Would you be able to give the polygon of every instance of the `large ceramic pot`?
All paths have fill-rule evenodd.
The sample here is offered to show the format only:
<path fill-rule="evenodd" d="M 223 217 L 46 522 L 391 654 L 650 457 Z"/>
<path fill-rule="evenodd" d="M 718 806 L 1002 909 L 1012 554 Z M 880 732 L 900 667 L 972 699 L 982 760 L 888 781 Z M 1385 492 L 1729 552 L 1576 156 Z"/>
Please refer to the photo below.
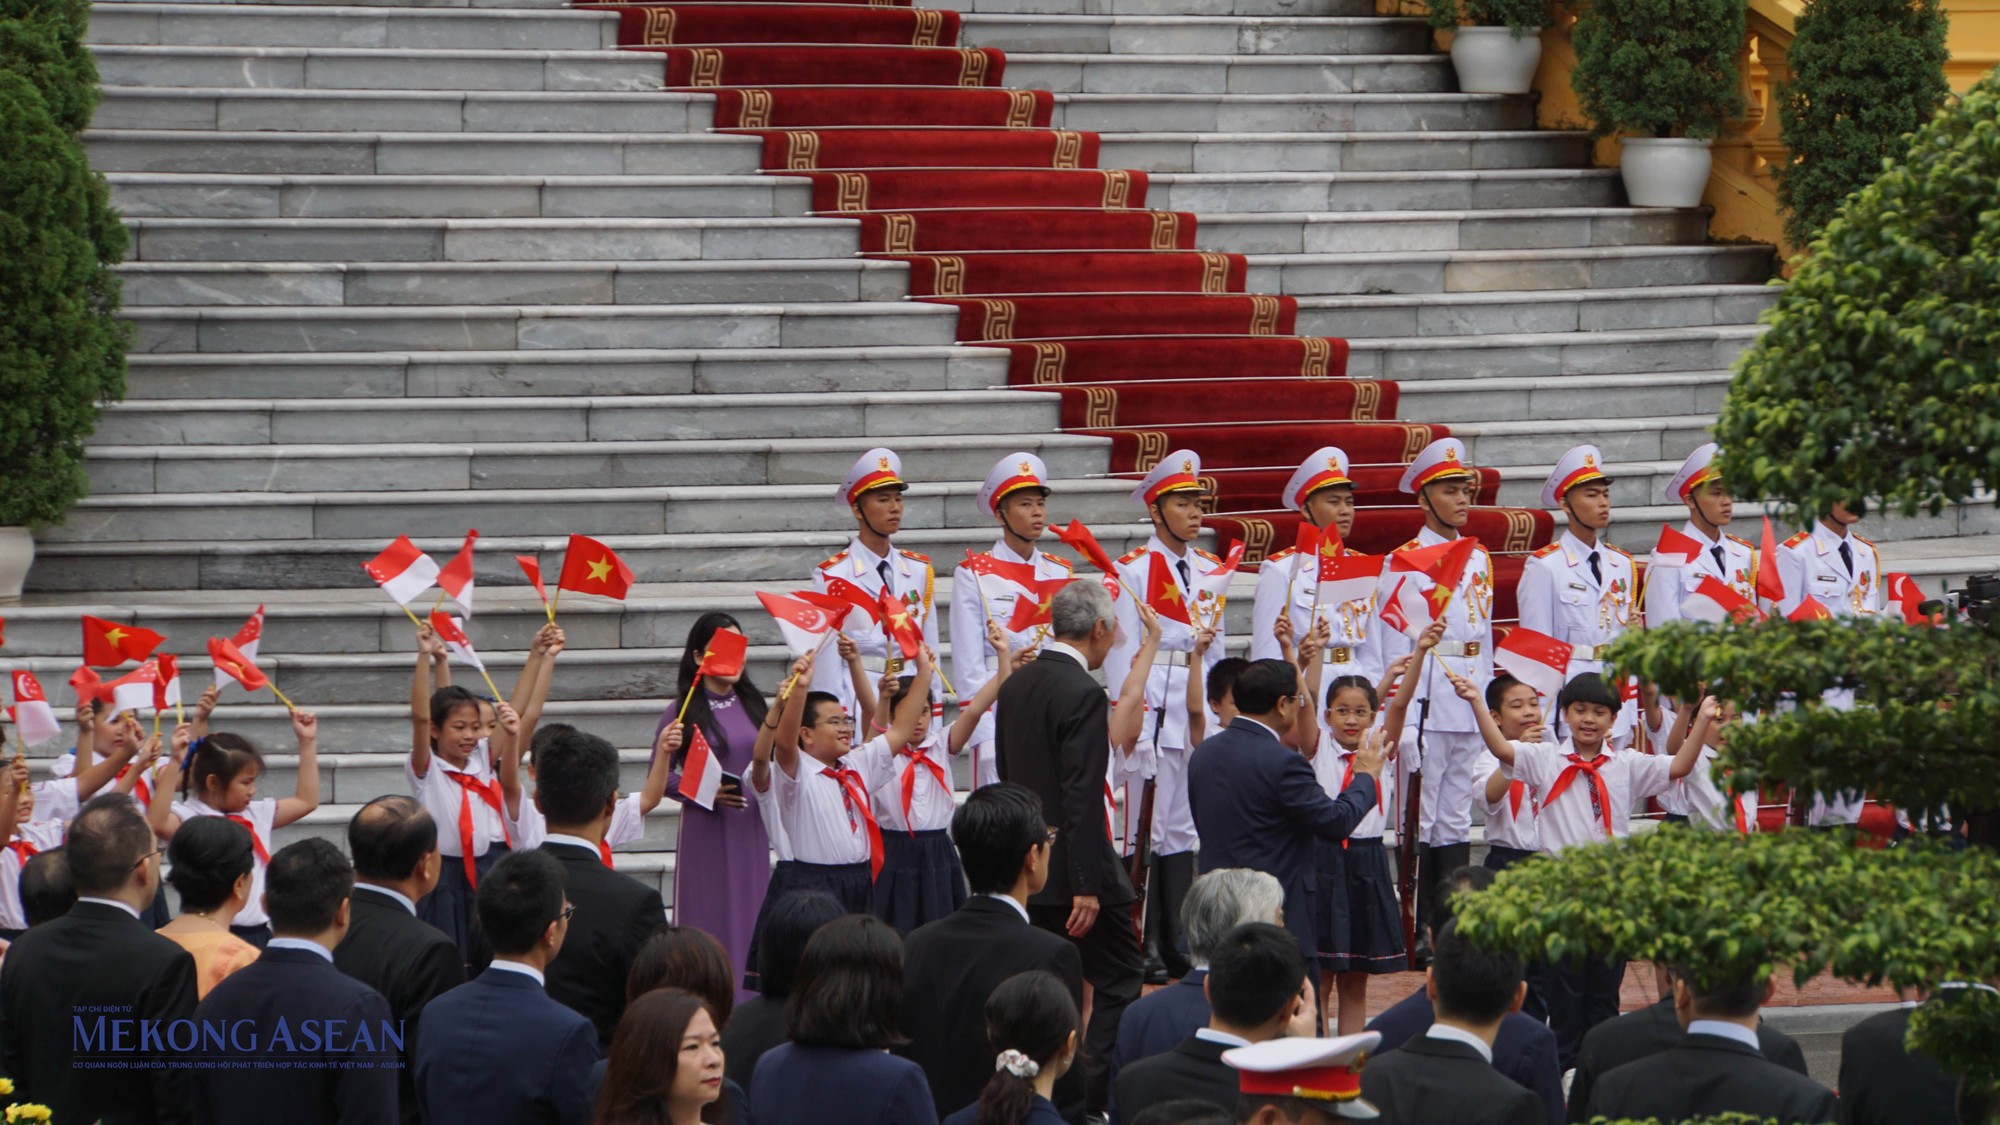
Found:
<path fill-rule="evenodd" d="M 1539 29 L 1526 30 L 1518 37 L 1507 27 L 1463 26 L 1454 30 L 1450 53 L 1461 91 L 1466 93 L 1523 94 L 1529 93 L 1542 51 Z"/>
<path fill-rule="evenodd" d="M 1626 138 L 1623 143 L 1620 170 L 1630 205 L 1641 207 L 1691 208 L 1699 205 L 1710 175 L 1712 156 L 1711 141 L 1677 138 Z"/>
<path fill-rule="evenodd" d="M 20 597 L 25 579 L 34 557 L 34 539 L 26 527 L 0 527 L 0 602 L 15 601 Z"/>

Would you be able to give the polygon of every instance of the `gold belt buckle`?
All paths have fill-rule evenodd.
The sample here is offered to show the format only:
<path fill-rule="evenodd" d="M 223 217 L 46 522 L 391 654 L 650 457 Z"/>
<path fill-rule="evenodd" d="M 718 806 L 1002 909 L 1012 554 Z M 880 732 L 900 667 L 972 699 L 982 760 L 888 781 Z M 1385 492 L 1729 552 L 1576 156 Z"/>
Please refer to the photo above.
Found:
<path fill-rule="evenodd" d="M 1470 641 L 1464 643 L 1464 651 L 1463 655 L 1467 657 L 1476 657 L 1480 655 L 1481 645 L 1479 641 Z"/>
<path fill-rule="evenodd" d="M 1330 663 L 1337 664 L 1345 664 L 1353 661 L 1353 649 L 1348 646 L 1336 646 L 1328 649 L 1328 658 Z"/>

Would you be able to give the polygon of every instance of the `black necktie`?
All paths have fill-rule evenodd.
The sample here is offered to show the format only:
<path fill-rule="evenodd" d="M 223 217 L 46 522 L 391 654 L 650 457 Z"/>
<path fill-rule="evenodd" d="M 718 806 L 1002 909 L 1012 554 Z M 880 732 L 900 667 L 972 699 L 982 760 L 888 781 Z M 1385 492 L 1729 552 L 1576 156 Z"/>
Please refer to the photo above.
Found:
<path fill-rule="evenodd" d="M 889 593 L 894 593 L 895 589 L 892 582 L 889 562 L 885 560 L 878 564 L 877 572 L 881 582 L 882 591 Z"/>
<path fill-rule="evenodd" d="M 1178 571 L 1183 589 L 1191 588 L 1191 583 L 1189 567 L 1186 560 L 1182 559 L 1177 562 Z"/>
<path fill-rule="evenodd" d="M 1710 548 L 1718 572 L 1727 580 L 1728 573 L 1724 558 L 1723 548 L 1718 544 Z"/>
<path fill-rule="evenodd" d="M 1839 555 L 1851 580 L 1854 575 L 1854 568 L 1853 557 L 1850 544 L 1844 540 L 1839 544 Z"/>
<path fill-rule="evenodd" d="M 1600 553 L 1594 549 L 1588 556 L 1589 566 L 1595 583 L 1601 586 L 1602 580 L 1600 561 Z"/>

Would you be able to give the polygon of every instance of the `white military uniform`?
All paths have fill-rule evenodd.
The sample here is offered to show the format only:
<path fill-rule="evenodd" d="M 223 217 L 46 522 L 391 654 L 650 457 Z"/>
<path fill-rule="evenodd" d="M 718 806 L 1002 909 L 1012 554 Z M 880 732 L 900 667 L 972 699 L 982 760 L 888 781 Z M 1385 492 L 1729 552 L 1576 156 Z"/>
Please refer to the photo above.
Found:
<path fill-rule="evenodd" d="M 1050 631 L 1042 625 L 1017 632 L 1007 627 L 1020 601 L 1037 595 L 1007 576 L 1022 567 L 1031 568 L 1035 582 L 1072 578 L 1072 564 L 1035 548 L 1024 558 L 1001 538 L 988 552 L 970 557 L 954 571 L 950 612 L 953 676 L 960 700 L 970 700 L 998 671 L 996 656 L 986 639 L 985 625 L 990 619 L 1007 632 L 1014 653 L 1037 651 L 1047 643 Z M 1028 487 L 1048 491 L 1046 467 L 1039 457 L 1019 451 L 1002 458 L 990 472 L 978 496 L 981 509 L 996 514 L 999 503 L 1012 493 Z M 980 720 L 970 740 L 974 789 L 999 781 L 994 756 L 994 719 L 990 709 Z"/>
<path fill-rule="evenodd" d="M 1832 530 L 1820 519 L 1809 530 L 1790 537 L 1776 549 L 1776 563 L 1786 591 L 1776 610 L 1789 617 L 1809 595 L 1835 617 L 1869 619 L 1881 614 L 1886 607 L 1879 555 L 1873 544 L 1847 532 Z M 1814 826 L 1858 823 L 1865 804 L 1865 795 L 1857 790 L 1833 794 L 1815 794 L 1807 822 Z M 1823 705 L 1837 709 L 1852 709 L 1854 697 L 1851 689 L 1836 689 L 1823 696 Z"/>
<path fill-rule="evenodd" d="M 1689 566 L 1674 569 L 1660 568 L 1649 578 L 1644 594 L 1647 625 L 1652 626 L 1681 619 L 1681 601 L 1699 586 L 1704 577 L 1714 577 L 1748 599 L 1756 600 L 1757 551 L 1749 542 L 1727 534 L 1711 540 L 1691 519 L 1683 526 L 1683 533 L 1697 542 L 1702 548 Z M 1711 442 L 1692 453 L 1668 484 L 1666 500 L 1686 502 L 1696 489 L 1719 476 L 1711 464 L 1720 447 Z"/>
<path fill-rule="evenodd" d="M 1473 768 L 1484 745 L 1472 704 L 1460 698 L 1435 661 L 1429 659 L 1409 671 L 1415 685 L 1412 700 L 1424 727 L 1419 842 L 1434 846 L 1461 844 L 1470 841 Z M 1493 579 L 1490 557 L 1484 548 L 1476 548 L 1444 610 L 1445 632 L 1435 652 L 1461 678 L 1469 679 L 1482 694 L 1492 675 L 1492 625 Z M 1475 472 L 1465 462 L 1463 443 L 1446 437 L 1427 446 L 1404 474 L 1400 490 L 1413 496 L 1430 483 Z M 1406 580 L 1421 594 L 1436 585 L 1425 574 L 1393 570 L 1386 563 L 1376 599 L 1385 606 L 1399 583 Z M 1380 652 L 1385 664 L 1414 651 L 1414 639 L 1386 625 L 1380 633 Z M 1427 527 L 1397 550 L 1409 550 L 1451 542 Z"/>
<path fill-rule="evenodd" d="M 1279 659 L 1283 653 L 1274 631 L 1281 611 L 1289 610 L 1295 643 L 1302 642 L 1312 627 L 1315 615 L 1330 625 L 1330 638 L 1321 658 L 1325 666 L 1321 681 L 1323 686 L 1344 675 L 1359 675 L 1376 684 L 1385 671 L 1377 637 L 1386 627 L 1375 619 L 1375 593 L 1338 605 L 1318 605 L 1318 557 L 1289 548 L 1265 558 L 1256 586 L 1249 659 Z M 1310 495 L 1327 487 L 1352 486 L 1347 455 L 1337 447 L 1327 446 L 1304 460 L 1284 489 L 1286 504 L 1303 512 Z M 1342 555 L 1358 554 L 1342 546 Z"/>
<path fill-rule="evenodd" d="M 811 588 L 824 594 L 836 579 L 849 583 L 871 598 L 878 599 L 885 588 L 900 598 L 921 626 L 924 642 L 935 649 L 939 644 L 934 611 L 935 576 L 928 556 L 892 548 L 886 557 L 877 555 L 856 538 L 842 551 L 814 567 Z M 838 491 L 843 507 L 850 507 L 866 492 L 883 487 L 908 488 L 901 478 L 900 458 L 888 449 L 878 448 L 861 455 Z M 883 625 L 860 613 L 849 613 L 841 630 L 854 641 L 872 674 L 884 668 L 892 646 Z M 855 712 L 855 698 L 847 667 L 837 658 L 817 661 L 811 688 L 835 695 L 850 714 Z M 941 698 L 934 680 L 932 698 Z M 864 724 L 869 720 L 864 715 L 857 720 Z"/>

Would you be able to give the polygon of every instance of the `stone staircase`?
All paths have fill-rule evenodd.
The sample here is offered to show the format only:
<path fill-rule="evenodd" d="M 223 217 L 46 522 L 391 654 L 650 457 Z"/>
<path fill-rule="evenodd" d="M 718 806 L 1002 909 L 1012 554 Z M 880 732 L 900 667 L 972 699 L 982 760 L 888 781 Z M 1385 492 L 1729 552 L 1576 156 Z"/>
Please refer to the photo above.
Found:
<path fill-rule="evenodd" d="M 831 487 L 863 448 L 894 444 L 913 481 L 901 543 L 949 566 L 994 538 L 972 495 L 995 457 L 1034 449 L 1063 481 L 1052 514 L 1088 521 L 1115 554 L 1144 536 L 1103 437 L 1060 432 L 1058 397 L 1009 388 L 1006 352 L 957 344 L 952 306 L 908 301 L 904 264 L 862 258 L 855 220 L 814 216 L 806 179 L 761 173 L 758 139 L 712 132 L 714 96 L 664 90 L 660 56 L 618 50 L 618 16 L 534 0 L 500 6 L 98 2 L 90 34 L 107 93 L 86 142 L 136 237 L 122 273 L 136 338 L 128 401 L 110 409 L 89 453 L 94 494 L 43 536 L 27 607 L 9 613 L 9 655 L 58 682 L 73 668 L 78 610 L 158 628 L 203 679 L 202 642 L 268 605 L 263 664 L 291 697 L 323 714 L 325 802 L 296 832 L 339 833 L 357 803 L 401 787 L 411 627 L 357 568 L 395 534 L 447 555 L 468 526 L 481 530 L 476 642 L 504 686 L 543 615 L 512 566 L 516 553 L 554 554 L 572 530 L 603 538 L 643 583 L 623 605 L 575 597 L 561 607 L 569 639 L 549 712 L 615 739 L 636 787 L 688 627 L 701 611 L 730 609 L 752 634 L 752 675 L 772 685 L 784 653 L 751 591 L 795 587 L 852 529 Z M 1581 134 L 1536 131 L 1529 99 L 1460 94 L 1420 21 L 1378 18 L 1363 0 L 963 0 L 960 44 L 1006 51 L 1006 85 L 1055 91 L 1054 126 L 1102 133 L 1100 167 L 1146 170 L 1154 208 L 1197 212 L 1199 248 L 1249 255 L 1248 290 L 1298 297 L 1300 333 L 1348 337 L 1350 376 L 1400 381 L 1404 421 L 1447 423 L 1502 480 L 1496 503 L 1536 506 L 1549 461 L 1587 434 L 1614 464 L 1629 548 L 1675 512 L 1653 504 L 1667 475 L 1702 441 L 1758 313 L 1771 302 L 1769 248 L 1707 243 L 1704 215 L 1626 208 L 1614 172 L 1591 168 Z M 672 802 L 618 866 L 671 892 Z M 282 711 L 230 689 L 220 724 L 288 750 Z M 1990 504 L 1875 529 L 1906 538 L 1992 529 Z M 1910 570 L 1958 574 L 1966 560 L 1916 551 Z M 265 789 L 289 793 L 296 761 L 274 753 Z M 1247 580 L 1229 610 L 1239 629 L 1250 611 Z"/>

